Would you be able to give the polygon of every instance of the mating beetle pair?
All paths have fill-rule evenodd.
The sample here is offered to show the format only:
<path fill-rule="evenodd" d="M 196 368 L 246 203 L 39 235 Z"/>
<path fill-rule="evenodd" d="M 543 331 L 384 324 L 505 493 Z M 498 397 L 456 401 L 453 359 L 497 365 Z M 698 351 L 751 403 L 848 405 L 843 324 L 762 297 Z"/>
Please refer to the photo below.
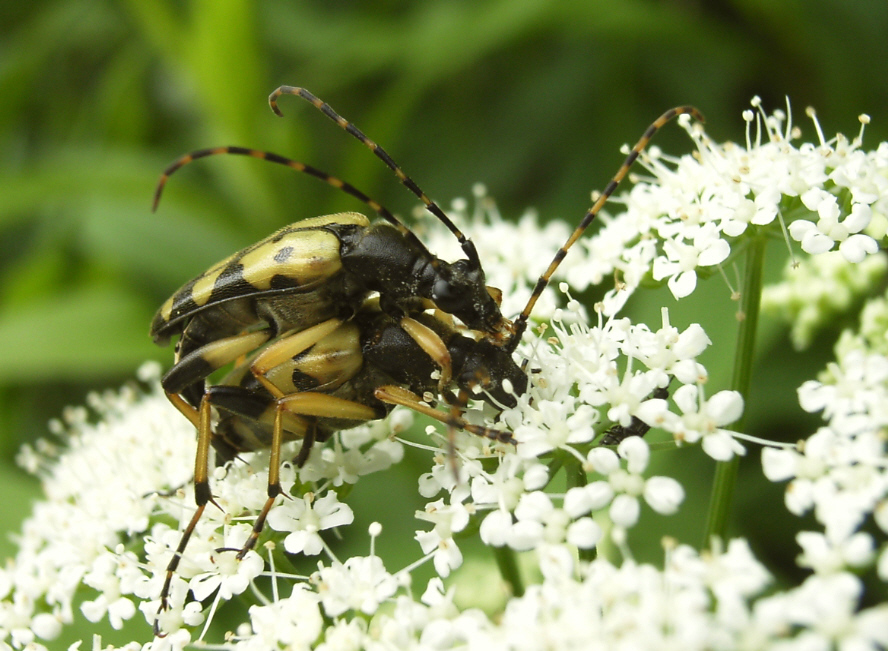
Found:
<path fill-rule="evenodd" d="M 314 442 L 326 440 L 332 432 L 382 417 L 398 404 L 429 415 L 448 425 L 504 442 L 514 442 L 509 432 L 467 424 L 460 415 L 473 393 L 496 407 L 512 407 L 527 389 L 528 377 L 512 357 L 534 306 L 567 251 L 583 233 L 657 130 L 674 117 L 686 113 L 703 120 L 695 108 L 686 106 L 668 110 L 650 126 L 539 279 L 526 306 L 513 323 L 500 313 L 498 290 L 486 286 L 484 272 L 474 245 L 377 144 L 305 89 L 282 86 L 268 97 L 272 109 L 280 115 L 276 100 L 282 95 L 301 96 L 373 151 L 457 238 L 467 258 L 450 264 L 435 257 L 394 215 L 351 185 L 307 165 L 275 154 L 235 146 L 201 150 L 180 158 L 163 173 L 155 197 L 155 207 L 168 176 L 196 158 L 220 154 L 240 154 L 265 159 L 321 179 L 371 206 L 385 221 L 375 224 L 356 212 L 302 220 L 227 258 L 185 285 L 164 304 L 152 323 L 151 334 L 160 345 L 179 334 L 174 365 L 161 382 L 172 403 L 197 427 L 199 435 L 195 475 L 196 510 L 167 569 L 160 609 L 166 608 L 172 577 L 190 536 L 211 497 L 208 481 L 209 445 L 225 460 L 240 452 L 270 447 L 268 500 L 240 557 L 254 546 L 274 499 L 279 493 L 280 446 L 284 439 L 303 439 L 297 463 L 304 463 Z M 233 364 L 234 368 L 216 386 L 205 386 L 211 372 Z M 450 406 L 449 412 L 438 411 L 423 400 L 429 393 Z M 213 426 L 213 408 L 220 418 Z"/>

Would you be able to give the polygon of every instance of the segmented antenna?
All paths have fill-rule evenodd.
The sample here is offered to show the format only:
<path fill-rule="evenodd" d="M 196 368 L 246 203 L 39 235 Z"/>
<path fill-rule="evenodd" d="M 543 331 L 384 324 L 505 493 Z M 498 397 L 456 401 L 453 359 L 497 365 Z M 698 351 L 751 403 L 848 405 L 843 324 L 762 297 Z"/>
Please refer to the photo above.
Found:
<path fill-rule="evenodd" d="M 151 211 L 156 211 L 166 184 L 171 175 L 181 168 L 199 159 L 217 155 L 243 155 L 275 163 L 316 178 L 366 204 L 384 219 L 397 228 L 403 236 L 411 240 L 423 251 L 428 251 L 415 234 L 386 208 L 349 183 L 306 164 L 275 153 L 237 146 L 224 146 L 193 151 L 181 157 L 168 166 L 163 172 L 156 187 Z"/>
<path fill-rule="evenodd" d="M 476 268 L 480 268 L 480 260 L 474 245 L 457 227 L 437 204 L 428 198 L 424 192 L 402 169 L 383 148 L 365 135 L 360 129 L 337 113 L 331 106 L 304 88 L 289 86 L 281 86 L 269 95 L 269 105 L 276 115 L 283 116 L 277 104 L 277 99 L 283 95 L 293 95 L 301 98 L 309 102 L 340 127 L 367 147 L 392 170 L 403 185 L 422 201 L 428 211 L 440 220 L 456 237 L 469 260 Z"/>
<path fill-rule="evenodd" d="M 582 235 L 626 175 L 631 167 L 658 130 L 674 118 L 683 114 L 689 114 L 700 122 L 705 121 L 702 113 L 692 106 L 680 106 L 667 111 L 650 125 L 636 144 L 614 176 L 563 246 L 557 252 L 546 270 L 539 278 L 531 296 L 524 309 L 514 322 L 514 335 L 504 346 L 509 352 L 516 348 L 527 326 L 528 319 L 537 301 L 548 284 L 553 274 L 564 258 L 567 252 Z"/>

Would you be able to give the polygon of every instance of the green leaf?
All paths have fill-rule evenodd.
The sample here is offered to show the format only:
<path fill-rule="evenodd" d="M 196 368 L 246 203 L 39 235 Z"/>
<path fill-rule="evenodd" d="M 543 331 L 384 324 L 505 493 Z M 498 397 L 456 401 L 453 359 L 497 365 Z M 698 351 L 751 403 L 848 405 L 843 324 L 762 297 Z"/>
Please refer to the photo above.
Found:
<path fill-rule="evenodd" d="M 109 375 L 133 372 L 144 359 L 159 356 L 147 334 L 151 310 L 131 293 L 118 288 L 80 290 L 44 299 L 0 314 L 0 382 L 17 384 L 56 380 L 88 380 Z"/>

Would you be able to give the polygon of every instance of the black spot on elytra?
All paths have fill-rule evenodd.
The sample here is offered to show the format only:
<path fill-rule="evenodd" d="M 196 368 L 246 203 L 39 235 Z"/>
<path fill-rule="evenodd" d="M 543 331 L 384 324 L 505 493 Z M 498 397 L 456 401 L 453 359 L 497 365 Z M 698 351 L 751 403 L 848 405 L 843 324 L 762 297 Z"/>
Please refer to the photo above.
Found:
<path fill-rule="evenodd" d="M 293 246 L 285 246 L 278 250 L 274 257 L 275 262 L 279 263 L 283 263 L 287 261 L 293 251 Z"/>

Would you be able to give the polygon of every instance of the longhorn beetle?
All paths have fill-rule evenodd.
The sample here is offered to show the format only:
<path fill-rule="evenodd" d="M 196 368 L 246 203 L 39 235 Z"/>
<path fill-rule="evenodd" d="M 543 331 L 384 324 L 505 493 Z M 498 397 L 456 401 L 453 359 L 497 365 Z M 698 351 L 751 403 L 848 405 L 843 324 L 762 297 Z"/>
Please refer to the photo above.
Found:
<path fill-rule="evenodd" d="M 475 340 L 435 314 L 421 313 L 396 319 L 381 311 L 376 301 L 368 301 L 351 320 L 333 319 L 298 332 L 281 336 L 234 368 L 217 383 L 207 388 L 199 407 L 188 416 L 198 427 L 198 453 L 194 480 L 198 506 L 167 569 L 159 610 L 165 609 L 172 578 L 191 535 L 211 499 L 208 481 L 208 446 L 223 443 L 225 447 L 239 452 L 270 448 L 268 498 L 255 522 L 251 536 L 238 552 L 239 559 L 255 546 L 268 514 L 281 490 L 280 481 L 281 444 L 289 440 L 302 440 L 302 447 L 294 462 L 300 467 L 307 459 L 314 443 L 326 441 L 334 432 L 385 417 L 395 405 L 402 405 L 427 415 L 453 428 L 463 429 L 498 442 L 515 444 L 509 432 L 467 423 L 457 411 L 467 406 L 469 394 L 475 394 L 496 408 L 517 406 L 516 396 L 525 393 L 529 379 L 508 352 L 483 338 Z M 423 401 L 428 394 L 437 394 L 454 409 L 450 413 L 439 411 Z M 215 427 L 211 423 L 211 409 L 220 415 Z M 451 383 L 459 390 L 459 397 L 450 392 Z"/>
<path fill-rule="evenodd" d="M 165 345 L 173 335 L 181 335 L 176 348 L 177 362 L 171 372 L 176 378 L 165 377 L 162 383 L 172 401 L 182 411 L 182 400 L 196 407 L 208 374 L 202 361 L 203 354 L 228 355 L 229 362 L 283 332 L 303 329 L 337 316 L 346 318 L 355 313 L 370 293 L 378 292 L 383 310 L 396 317 L 431 305 L 457 317 L 469 328 L 501 341 L 511 333 L 511 323 L 499 312 L 499 290 L 486 287 L 484 274 L 475 246 L 379 146 L 308 91 L 282 86 L 269 97 L 270 106 L 280 115 L 275 99 L 281 94 L 294 94 L 305 98 L 371 149 L 456 237 L 467 257 L 450 264 L 437 258 L 393 214 L 358 189 L 311 166 L 273 153 L 238 147 L 222 147 L 196 151 L 182 157 L 165 169 L 155 192 L 155 210 L 167 180 L 179 168 L 199 158 L 222 154 L 238 154 L 264 159 L 316 177 L 369 205 L 386 221 L 374 224 L 358 213 L 344 213 L 299 221 L 222 261 L 184 285 L 161 306 L 152 323 L 150 333 L 157 345 Z M 184 376 L 187 380 L 180 390 L 171 390 Z M 261 326 L 264 334 L 244 331 Z"/>
<path fill-rule="evenodd" d="M 511 357 L 526 329 L 531 312 L 565 254 L 588 227 L 657 130 L 677 115 L 688 114 L 702 121 L 702 115 L 690 105 L 670 109 L 648 127 L 611 180 L 539 278 L 527 304 L 513 324 L 499 313 L 496 289 L 485 287 L 483 270 L 474 246 L 383 150 L 326 104 L 304 89 L 282 85 L 268 97 L 272 109 L 280 115 L 276 100 L 286 93 L 304 98 L 373 151 L 457 238 L 468 258 L 449 264 L 434 257 L 405 226 L 386 209 L 349 184 L 305 164 L 271 153 L 235 146 L 196 151 L 179 159 L 164 171 L 155 193 L 155 208 L 168 176 L 192 160 L 216 154 L 240 154 L 268 160 L 314 176 L 366 203 L 388 222 L 371 225 L 364 215 L 347 213 L 299 221 L 211 267 L 174 294 L 162 307 L 152 323 L 151 333 L 157 343 L 164 344 L 177 333 L 176 363 L 161 382 L 170 400 L 199 430 L 195 478 L 196 510 L 168 567 L 158 613 L 166 608 L 172 577 L 191 534 L 211 498 L 207 467 L 210 444 L 226 459 L 241 451 L 271 448 L 268 500 L 240 557 L 254 545 L 274 500 L 279 493 L 280 446 L 284 438 L 305 439 L 297 463 L 304 463 L 314 440 L 323 441 L 334 431 L 383 417 L 396 403 L 430 415 L 449 425 L 500 441 L 515 443 L 507 432 L 467 424 L 459 414 L 477 388 L 492 405 L 515 406 L 515 396 L 526 392 L 527 378 Z M 419 395 L 436 392 L 452 409 L 448 415 L 423 404 Z M 236 367 L 215 387 L 204 388 L 208 375 L 234 361 Z M 469 330 L 468 337 L 448 323 L 450 315 L 458 317 Z M 368 307 L 368 296 L 378 292 L 378 307 Z M 210 422 L 214 406 L 221 417 L 215 429 Z M 342 359 L 344 367 L 330 361 Z"/>

